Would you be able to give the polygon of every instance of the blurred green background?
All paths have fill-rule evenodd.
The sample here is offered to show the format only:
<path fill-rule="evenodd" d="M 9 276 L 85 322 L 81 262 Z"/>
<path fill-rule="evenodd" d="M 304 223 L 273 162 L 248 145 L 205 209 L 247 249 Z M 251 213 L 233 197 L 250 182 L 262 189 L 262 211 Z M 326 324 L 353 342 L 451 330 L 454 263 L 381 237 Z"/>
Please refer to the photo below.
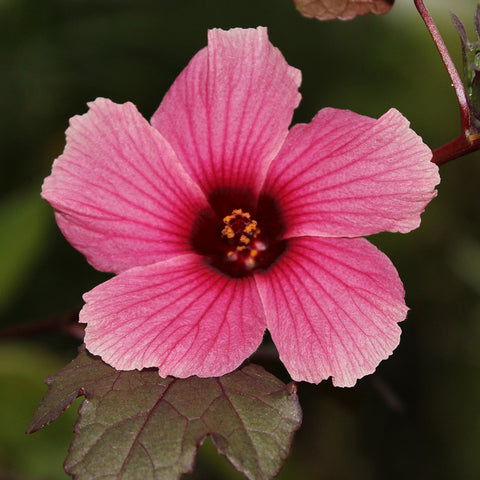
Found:
<path fill-rule="evenodd" d="M 50 207 L 39 196 L 42 180 L 50 171 L 52 161 L 62 150 L 69 117 L 86 111 L 86 102 L 103 95 L 117 102 L 133 101 L 148 119 L 171 84 L 196 51 L 205 46 L 207 28 L 268 25 L 271 41 L 280 48 L 289 63 L 303 70 L 302 101 L 293 121 L 307 121 L 324 106 L 346 108 L 375 117 L 394 106 L 410 119 L 413 127 L 433 149 L 459 134 L 459 118 L 453 88 L 430 39 L 410 0 L 399 0 L 389 15 L 378 17 L 368 15 L 349 22 L 334 21 L 324 23 L 300 17 L 290 0 L 0 0 L 0 184 L 0 328 L 3 329 L 73 311 L 81 305 L 81 295 L 107 277 L 95 271 L 63 238 L 56 227 Z M 305 422 L 296 436 L 292 453 L 279 478 L 287 480 L 479 479 L 480 470 L 480 152 L 443 166 L 439 196 L 427 209 L 420 229 L 407 235 L 383 234 L 370 239 L 391 257 L 406 286 L 409 311 L 401 343 L 392 358 L 380 365 L 375 375 L 362 379 L 354 389 L 334 389 L 328 381 L 319 386 L 299 385 Z M 23 433 L 45 390 L 44 377 L 54 373 L 76 355 L 78 340 L 56 333 L 0 340 L 0 480 L 46 480 L 67 479 L 61 467 L 71 438 L 78 400 L 61 419 L 30 437 Z M 429 4 L 458 66 L 460 59 L 459 42 L 447 13 L 454 9 L 472 35 L 476 0 L 432 0 Z M 185 479 L 243 479 L 207 443 L 201 448 L 198 469 Z M 284 371 L 275 371 L 286 381 Z"/>

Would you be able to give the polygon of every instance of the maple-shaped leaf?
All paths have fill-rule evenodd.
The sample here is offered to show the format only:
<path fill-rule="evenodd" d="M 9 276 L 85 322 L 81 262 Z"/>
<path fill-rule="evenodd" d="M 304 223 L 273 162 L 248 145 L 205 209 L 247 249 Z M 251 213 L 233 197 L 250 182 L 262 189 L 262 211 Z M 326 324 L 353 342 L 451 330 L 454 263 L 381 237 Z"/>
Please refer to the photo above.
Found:
<path fill-rule="evenodd" d="M 322 20 L 330 20 L 334 19 L 349 20 L 359 15 L 362 15 L 370 12 L 376 14 L 384 14 L 390 11 L 395 0 L 294 0 L 295 7 L 306 17 L 315 18 Z"/>
<path fill-rule="evenodd" d="M 273 478 L 279 471 L 289 452 L 292 439 L 301 422 L 301 413 L 294 383 L 286 385 L 260 367 L 252 364 L 222 377 L 214 378 L 190 377 L 186 379 L 161 378 L 155 370 L 118 371 L 82 350 L 78 357 L 52 377 L 47 378 L 48 389 L 26 432 L 31 434 L 54 420 L 79 396 L 84 395 L 65 465 L 65 470 L 77 480 L 104 479 L 179 479 L 183 473 L 192 471 L 198 447 L 209 434 L 218 449 L 235 468 L 252 480 Z"/>

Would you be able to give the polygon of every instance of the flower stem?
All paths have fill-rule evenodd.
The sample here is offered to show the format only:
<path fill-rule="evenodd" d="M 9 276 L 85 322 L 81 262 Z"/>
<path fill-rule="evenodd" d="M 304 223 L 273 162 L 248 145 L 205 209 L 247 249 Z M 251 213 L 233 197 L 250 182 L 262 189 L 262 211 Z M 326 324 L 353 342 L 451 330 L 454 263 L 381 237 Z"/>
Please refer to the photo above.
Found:
<path fill-rule="evenodd" d="M 433 151 L 433 156 L 432 161 L 439 166 L 449 161 L 480 149 L 480 138 L 472 128 L 472 119 L 466 91 L 462 81 L 445 45 L 445 44 L 435 24 L 433 19 L 425 6 L 423 0 L 414 0 L 414 3 L 428 30 L 435 44 L 449 75 L 456 93 L 461 115 L 461 128 L 462 132 L 458 137 Z"/>
<path fill-rule="evenodd" d="M 477 150 L 480 148 L 480 143 L 476 137 L 476 135 L 469 135 L 461 134 L 460 136 L 433 151 L 433 155 L 432 162 L 438 165 L 441 165 L 450 161 Z"/>
<path fill-rule="evenodd" d="M 434 42 L 451 79 L 453 86 L 455 90 L 461 114 L 461 121 L 462 131 L 465 135 L 469 135 L 471 127 L 471 115 L 466 92 L 462 81 L 459 75 L 433 19 L 424 4 L 423 0 L 414 0 L 414 3 L 426 26 Z"/>

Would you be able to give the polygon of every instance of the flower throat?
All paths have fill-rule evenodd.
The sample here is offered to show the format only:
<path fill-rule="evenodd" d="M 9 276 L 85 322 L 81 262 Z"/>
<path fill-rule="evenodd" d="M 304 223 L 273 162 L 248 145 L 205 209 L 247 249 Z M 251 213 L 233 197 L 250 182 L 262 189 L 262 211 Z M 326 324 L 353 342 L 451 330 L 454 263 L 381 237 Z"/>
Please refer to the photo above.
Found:
<path fill-rule="evenodd" d="M 264 196 L 259 199 L 257 205 L 251 200 L 252 196 L 241 192 L 229 190 L 215 193 L 210 197 L 210 204 L 213 210 L 204 210 L 197 215 L 191 238 L 191 244 L 195 251 L 204 256 L 206 261 L 211 267 L 232 278 L 240 278 L 268 270 L 284 252 L 287 247 L 287 241 L 282 238 L 285 229 L 281 213 L 277 203 L 270 197 Z"/>

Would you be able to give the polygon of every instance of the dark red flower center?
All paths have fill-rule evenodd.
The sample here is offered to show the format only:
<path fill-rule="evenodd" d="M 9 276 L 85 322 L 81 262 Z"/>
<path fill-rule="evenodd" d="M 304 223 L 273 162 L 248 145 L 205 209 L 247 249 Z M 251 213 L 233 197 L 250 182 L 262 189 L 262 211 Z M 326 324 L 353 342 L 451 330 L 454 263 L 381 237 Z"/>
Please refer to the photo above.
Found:
<path fill-rule="evenodd" d="M 191 245 L 197 253 L 203 256 L 208 264 L 217 270 L 233 278 L 240 278 L 269 269 L 281 256 L 287 248 L 287 241 L 282 238 L 285 229 L 281 213 L 276 201 L 270 197 L 261 196 L 256 205 L 249 192 L 234 190 L 217 190 L 209 198 L 212 210 L 200 212 L 197 217 L 191 238 Z"/>

